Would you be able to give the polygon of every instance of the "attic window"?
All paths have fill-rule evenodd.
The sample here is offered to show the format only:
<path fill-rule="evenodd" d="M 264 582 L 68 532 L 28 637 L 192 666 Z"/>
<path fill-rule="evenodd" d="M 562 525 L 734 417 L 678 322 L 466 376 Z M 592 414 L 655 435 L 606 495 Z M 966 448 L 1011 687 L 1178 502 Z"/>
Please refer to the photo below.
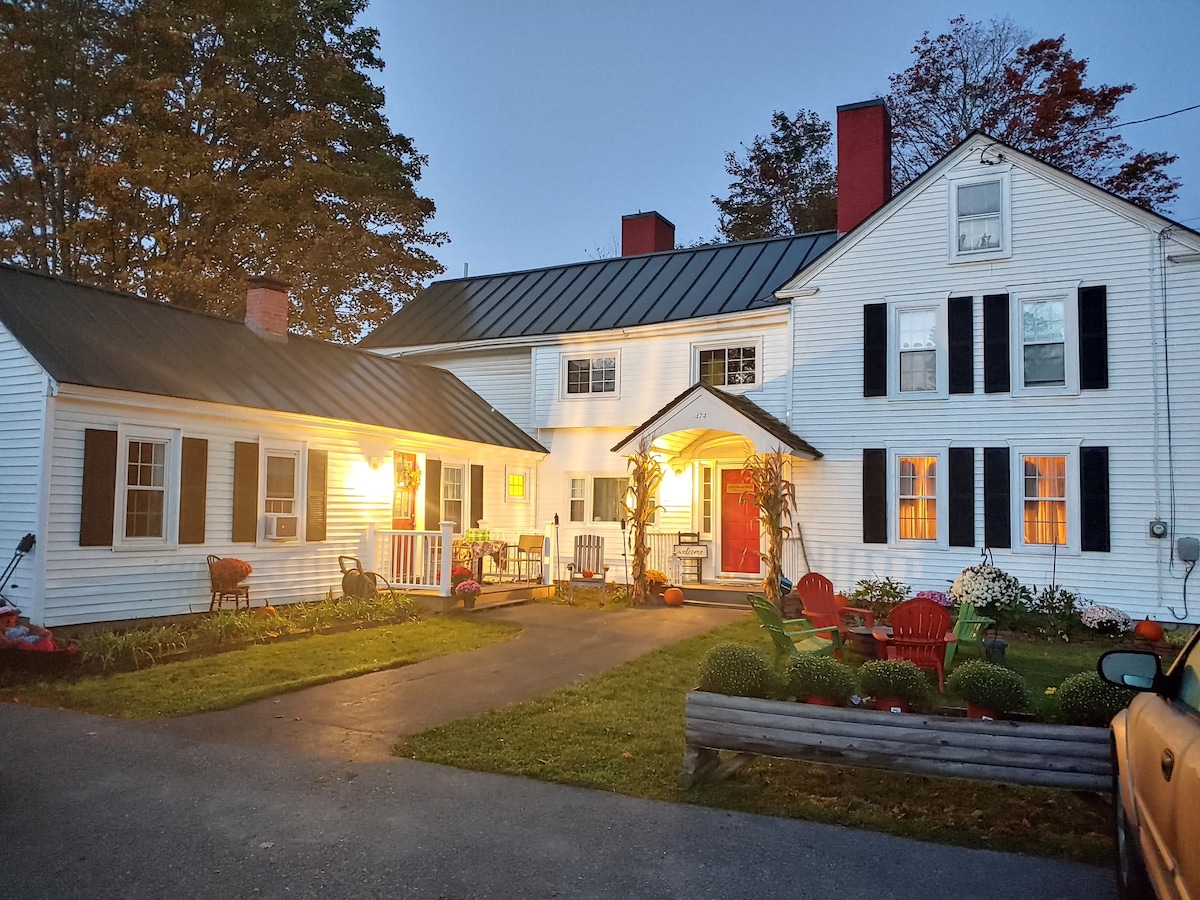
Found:
<path fill-rule="evenodd" d="M 961 262 L 1010 256 L 1009 191 L 1009 177 L 1006 171 L 985 176 L 952 180 L 950 184 L 950 255 L 952 260 Z"/>
<path fill-rule="evenodd" d="M 576 397 L 598 394 L 612 396 L 617 394 L 617 379 L 618 355 L 610 355 L 579 357 L 564 357 L 563 376 L 563 396 Z"/>

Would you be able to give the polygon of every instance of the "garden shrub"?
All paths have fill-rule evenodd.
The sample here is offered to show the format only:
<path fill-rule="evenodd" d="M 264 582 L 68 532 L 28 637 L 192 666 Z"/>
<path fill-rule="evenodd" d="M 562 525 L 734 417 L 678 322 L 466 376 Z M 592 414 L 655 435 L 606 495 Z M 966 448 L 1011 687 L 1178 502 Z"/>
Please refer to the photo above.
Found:
<path fill-rule="evenodd" d="M 877 699 L 882 697 L 902 699 L 911 705 L 919 704 L 928 694 L 929 685 L 923 672 L 910 660 L 869 660 L 861 666 L 858 673 L 858 682 L 860 693 Z"/>
<path fill-rule="evenodd" d="M 1083 611 L 1080 617 L 1081 623 L 1085 626 L 1107 637 L 1119 637 L 1131 631 L 1134 627 L 1132 619 L 1124 612 L 1113 607 L 1094 605 Z"/>
<path fill-rule="evenodd" d="M 971 660 L 956 667 L 947 678 L 947 686 L 954 693 L 969 703 L 998 713 L 1020 711 L 1028 707 L 1032 698 L 1023 677 L 1015 671 L 1002 666 L 978 660 Z"/>
<path fill-rule="evenodd" d="M 1080 614 L 1091 604 L 1078 595 L 1059 585 L 1049 584 L 1039 592 L 1034 588 L 1028 609 L 1038 618 L 1031 623 L 1033 631 L 1050 639 L 1068 641 L 1084 633 L 1085 629 L 1080 619 Z"/>
<path fill-rule="evenodd" d="M 1176 649 L 1182 649 L 1191 637 L 1194 630 L 1191 626 L 1180 626 L 1165 630 L 1163 640 L 1169 646 Z"/>
<path fill-rule="evenodd" d="M 1057 691 L 1061 717 L 1066 723 L 1095 726 L 1107 726 L 1115 715 L 1129 704 L 1137 692 L 1105 682 L 1095 670 L 1073 674 L 1063 681 Z"/>
<path fill-rule="evenodd" d="M 771 693 L 775 682 L 774 672 L 770 664 L 756 648 L 745 644 L 727 642 L 718 645 L 709 650 L 701 661 L 699 672 L 699 689 L 731 696 L 766 697 Z"/>
<path fill-rule="evenodd" d="M 832 657 L 806 654 L 790 658 L 784 672 L 783 692 L 788 696 L 793 696 L 801 700 L 809 696 L 817 696 L 842 704 L 847 703 L 854 692 L 856 685 L 855 673 L 849 667 Z"/>
<path fill-rule="evenodd" d="M 896 579 L 888 577 L 881 579 L 863 579 L 857 582 L 854 590 L 848 596 L 852 606 L 870 608 L 875 615 L 876 624 L 886 623 L 893 608 L 907 599 L 910 591 L 910 586 Z"/>

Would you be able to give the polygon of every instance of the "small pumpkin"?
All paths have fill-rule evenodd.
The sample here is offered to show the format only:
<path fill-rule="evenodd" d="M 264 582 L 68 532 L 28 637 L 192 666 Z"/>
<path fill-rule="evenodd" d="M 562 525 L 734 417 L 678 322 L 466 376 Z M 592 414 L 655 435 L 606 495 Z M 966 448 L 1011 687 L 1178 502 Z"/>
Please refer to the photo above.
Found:
<path fill-rule="evenodd" d="M 265 619 L 273 617 L 276 615 L 276 609 L 272 606 L 266 606 L 255 609 L 254 614 L 255 618 L 260 619 Z"/>
<path fill-rule="evenodd" d="M 581 575 L 585 578 L 592 578 L 595 576 L 595 572 L 590 569 L 584 569 Z"/>
<path fill-rule="evenodd" d="M 675 587 L 671 587 L 665 591 L 663 599 L 664 603 L 669 606 L 682 606 L 684 602 L 684 595 L 682 589 Z"/>
<path fill-rule="evenodd" d="M 1157 622 L 1146 618 L 1138 623 L 1133 630 L 1135 636 L 1151 642 L 1155 642 L 1163 640 L 1164 634 L 1164 628 Z"/>

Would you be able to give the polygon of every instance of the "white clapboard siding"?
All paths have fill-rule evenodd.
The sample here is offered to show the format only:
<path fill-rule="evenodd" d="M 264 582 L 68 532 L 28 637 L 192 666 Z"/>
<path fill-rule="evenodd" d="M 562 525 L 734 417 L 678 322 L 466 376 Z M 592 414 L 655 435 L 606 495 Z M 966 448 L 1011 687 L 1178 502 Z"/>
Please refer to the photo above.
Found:
<path fill-rule="evenodd" d="M 840 591 L 850 589 L 859 578 L 891 575 L 920 588 L 945 588 L 963 566 L 979 562 L 979 548 L 914 549 L 862 544 L 861 452 L 864 447 L 988 447 L 1048 442 L 1110 447 L 1111 552 L 1049 556 L 997 549 L 994 562 L 1026 583 L 1043 586 L 1053 579 L 1095 602 L 1116 605 L 1136 617 L 1150 615 L 1170 621 L 1169 605 L 1182 612 L 1182 567 L 1170 563 L 1170 543 L 1148 537 L 1148 522 L 1158 516 L 1173 522 L 1177 534 L 1200 534 L 1200 459 L 1194 451 L 1200 432 L 1200 414 L 1190 401 L 1200 383 L 1200 312 L 1193 301 L 1200 283 L 1198 268 L 1162 262 L 1156 229 L 1043 177 L 1035 168 L 1014 164 L 1012 171 L 1012 259 L 954 266 L 947 261 L 947 188 L 944 179 L 934 182 L 909 200 L 851 250 L 811 279 L 818 293 L 794 301 L 793 428 L 824 453 L 825 459 L 798 467 L 798 501 L 812 566 L 832 578 Z M 1107 285 L 1110 388 L 1071 396 L 1036 398 L 983 393 L 982 295 L 1073 283 Z M 974 295 L 975 393 L 930 400 L 892 400 L 862 397 L 862 310 L 865 302 Z M 1174 512 L 1170 507 L 1159 264 L 1167 269 L 1167 328 L 1170 338 L 1174 487 Z M 982 453 L 976 453 L 976 541 L 983 541 Z M 979 168 L 975 153 L 962 166 L 968 173 Z M 1171 253 L 1188 249 L 1167 241 Z"/>
<path fill-rule="evenodd" d="M 503 350 L 476 350 L 468 354 L 456 353 L 441 353 L 412 357 L 416 361 L 445 369 L 452 372 L 470 388 L 488 401 L 494 408 L 519 427 L 533 435 L 535 427 L 532 420 L 531 348 L 523 347 Z"/>
<path fill-rule="evenodd" d="M 0 567 L 7 565 L 20 539 L 31 532 L 40 540 L 41 464 L 48 379 L 46 373 L 4 327 L 0 324 Z M 5 595 L 29 615 L 37 615 L 35 586 L 41 564 L 42 550 L 36 544 L 34 551 L 19 562 L 4 590 Z"/>
<path fill-rule="evenodd" d="M 369 564 L 373 544 L 368 538 L 370 526 L 391 527 L 391 486 L 390 461 L 372 470 L 371 459 L 388 459 L 393 450 L 416 453 L 421 465 L 431 456 L 452 464 L 485 466 L 485 505 L 501 506 L 505 463 L 521 463 L 533 469 L 540 455 L 483 445 L 214 404 L 93 391 L 87 397 L 61 396 L 55 401 L 54 456 L 44 549 L 46 556 L 43 621 L 50 625 L 135 619 L 208 610 L 209 595 L 205 555 L 234 556 L 248 560 L 255 569 L 248 581 L 254 606 L 318 599 L 330 591 L 340 593 L 339 555 L 354 555 Z M 183 436 L 208 439 L 208 472 L 205 544 L 156 549 L 120 549 L 78 546 L 84 431 L 87 427 L 115 430 L 121 422 L 181 429 Z M 328 451 L 327 540 L 307 543 L 270 542 L 236 543 L 231 541 L 234 445 L 235 441 L 306 441 L 309 448 Z M 511 513 L 514 526 L 533 527 L 533 503 Z M 416 498 L 420 517 L 424 515 L 424 484 Z"/>

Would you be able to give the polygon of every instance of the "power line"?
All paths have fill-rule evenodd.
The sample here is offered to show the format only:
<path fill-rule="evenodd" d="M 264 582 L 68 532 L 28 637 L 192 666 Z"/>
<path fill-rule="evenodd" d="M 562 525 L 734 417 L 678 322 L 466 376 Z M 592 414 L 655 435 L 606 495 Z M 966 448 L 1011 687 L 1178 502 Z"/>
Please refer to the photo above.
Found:
<path fill-rule="evenodd" d="M 1200 104 L 1190 106 L 1166 113 L 1138 120 L 1121 123 L 1111 126 L 1098 127 L 1091 130 L 1107 130 L 1126 127 L 1130 125 L 1139 124 L 1169 117 L 1193 110 L 1200 109 Z"/>

